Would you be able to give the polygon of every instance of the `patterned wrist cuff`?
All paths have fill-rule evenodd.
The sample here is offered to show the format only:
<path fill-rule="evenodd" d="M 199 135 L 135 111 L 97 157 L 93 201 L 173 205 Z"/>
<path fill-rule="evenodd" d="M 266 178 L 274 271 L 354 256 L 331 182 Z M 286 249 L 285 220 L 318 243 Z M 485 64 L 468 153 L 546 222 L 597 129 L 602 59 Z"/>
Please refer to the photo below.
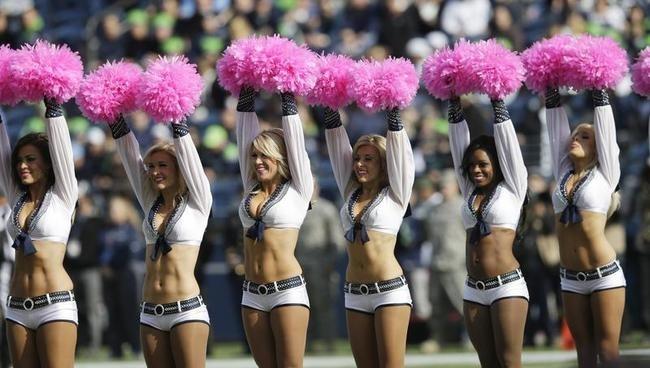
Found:
<path fill-rule="evenodd" d="M 295 97 L 291 92 L 286 92 L 281 94 L 282 102 L 282 112 L 283 116 L 296 115 L 298 112 Z"/>
<path fill-rule="evenodd" d="M 399 109 L 395 108 L 396 109 L 388 110 L 387 112 L 387 116 L 388 130 L 393 131 L 399 131 L 403 129 L 403 123 L 402 123 L 400 114 Z"/>
<path fill-rule="evenodd" d="M 238 100 L 237 111 L 244 112 L 255 112 L 255 99 L 256 93 L 254 89 L 250 87 L 245 87 L 241 89 Z"/>
<path fill-rule="evenodd" d="M 188 134 L 189 132 L 189 127 L 186 122 L 187 121 L 179 121 L 181 122 L 173 123 L 171 125 L 172 132 L 174 138 L 179 138 L 184 136 Z"/>
<path fill-rule="evenodd" d="M 610 105 L 608 94 L 605 90 L 593 90 L 592 93 L 592 98 L 594 107 L 605 106 Z"/>
<path fill-rule="evenodd" d="M 495 124 L 501 123 L 511 119 L 510 118 L 509 113 L 504 102 L 505 101 L 498 99 L 500 100 L 493 100 L 491 101 L 493 108 L 494 112 Z"/>
<path fill-rule="evenodd" d="M 338 111 L 333 110 L 328 107 L 325 108 L 324 116 L 325 120 L 324 124 L 326 129 L 333 129 L 342 126 L 341 120 L 340 119 L 340 115 Z"/>
<path fill-rule="evenodd" d="M 112 135 L 114 139 L 118 139 L 126 135 L 130 132 L 130 129 L 128 125 L 122 115 L 120 115 L 116 121 L 112 124 L 109 125 Z"/>
<path fill-rule="evenodd" d="M 560 107 L 561 103 L 559 91 L 557 88 L 552 88 L 548 87 L 546 91 L 545 98 L 545 106 L 547 109 Z"/>
<path fill-rule="evenodd" d="M 456 124 L 454 123 L 459 123 L 464 120 L 465 120 L 460 102 L 460 98 L 457 97 L 449 100 L 448 111 L 448 119 L 449 123 Z"/>
<path fill-rule="evenodd" d="M 47 98 L 44 99 L 44 100 L 46 108 L 45 117 L 48 118 L 53 118 L 63 116 L 63 110 L 62 106 L 55 101 L 55 100 Z"/>

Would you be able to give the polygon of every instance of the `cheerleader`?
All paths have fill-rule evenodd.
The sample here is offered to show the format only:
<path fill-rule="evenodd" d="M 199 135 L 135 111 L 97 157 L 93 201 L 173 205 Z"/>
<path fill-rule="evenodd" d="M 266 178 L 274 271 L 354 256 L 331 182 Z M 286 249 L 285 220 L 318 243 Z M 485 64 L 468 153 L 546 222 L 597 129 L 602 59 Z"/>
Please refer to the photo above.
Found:
<path fill-rule="evenodd" d="M 0 183 L 13 209 L 8 225 L 9 233 L 14 240 L 13 246 L 16 250 L 14 274 L 11 280 L 6 313 L 8 342 L 12 362 L 15 367 L 35 367 L 40 366 L 73 367 L 77 333 L 78 316 L 72 281 L 62 265 L 78 195 L 78 189 L 74 169 L 71 140 L 61 106 L 53 100 L 45 99 L 46 134 L 30 133 L 19 139 L 12 152 L 5 124 L 0 121 Z"/>
<path fill-rule="evenodd" d="M 502 100 L 492 100 L 495 116 L 494 137 L 481 136 L 471 141 L 467 122 L 463 116 L 459 98 L 452 98 L 449 105 L 450 143 L 455 171 L 465 203 L 462 208 L 462 218 L 467 232 L 466 253 L 466 264 L 468 275 L 463 295 L 465 322 L 470 339 L 478 354 L 482 367 L 521 367 L 521 356 L 529 296 L 528 290 L 518 262 L 512 254 L 527 189 L 527 172 L 512 121 Z"/>
<path fill-rule="evenodd" d="M 338 112 L 326 108 L 325 126 L 327 146 L 338 188 L 346 202 L 339 212 L 348 245 L 348 262 L 344 292 L 348 334 L 353 354 L 358 367 L 398 367 L 404 365 L 407 331 L 412 305 L 412 300 L 403 271 L 394 254 L 397 234 L 408 206 L 414 180 L 414 159 L 409 139 L 403 127 L 398 109 L 387 110 L 388 131 L 386 137 L 378 135 L 367 135 L 360 137 L 352 148 L 345 128 L 342 126 Z"/>
<path fill-rule="evenodd" d="M 552 200 L 557 220 L 556 227 L 560 249 L 560 276 L 564 315 L 576 344 L 579 367 L 596 367 L 598 359 L 603 364 L 613 364 L 619 357 L 619 341 L 625 301 L 626 280 L 614 250 L 607 240 L 604 232 L 606 221 L 618 205 L 618 196 L 615 192 L 620 178 L 619 148 L 617 144 L 614 118 L 607 94 L 604 90 L 593 90 L 594 124 L 579 124 L 571 133 L 566 113 L 560 102 L 560 97 L 557 89 L 548 89 L 546 96 L 546 116 L 551 147 L 554 177 L 557 184 L 552 196 Z"/>
<path fill-rule="evenodd" d="M 244 228 L 244 248 L 245 280 L 243 284 L 242 315 L 247 340 L 257 365 L 261 367 L 302 367 L 310 306 L 301 267 L 294 254 L 299 230 L 308 210 L 314 187 L 309 158 L 306 151 L 302 126 L 293 93 L 282 93 L 282 129 L 277 128 L 261 131 L 254 108 L 255 91 L 251 88 L 244 88 L 240 91 L 237 109 L 237 124 L 236 131 L 240 168 L 245 194 L 239 207 L 239 216 Z"/>

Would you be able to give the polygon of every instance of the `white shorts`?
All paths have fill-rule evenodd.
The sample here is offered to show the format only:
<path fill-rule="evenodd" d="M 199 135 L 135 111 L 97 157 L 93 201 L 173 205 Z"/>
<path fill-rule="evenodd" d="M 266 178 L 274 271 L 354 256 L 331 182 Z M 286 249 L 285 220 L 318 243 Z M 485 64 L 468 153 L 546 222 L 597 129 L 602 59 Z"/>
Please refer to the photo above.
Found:
<path fill-rule="evenodd" d="M 490 306 L 497 301 L 508 298 L 521 298 L 529 300 L 529 294 L 525 280 L 523 276 L 518 269 L 519 278 L 513 281 L 491 288 L 486 288 L 482 290 L 469 285 L 469 276 L 463 291 L 463 301 L 478 304 L 485 306 Z M 489 283 L 489 281 L 484 281 L 485 285 Z M 500 275 L 497 277 L 501 277 L 504 275 Z"/>
<path fill-rule="evenodd" d="M 572 272 L 565 269 L 561 268 L 560 272 L 561 290 L 565 292 L 575 293 L 583 295 L 589 295 L 595 292 L 600 291 L 618 288 L 626 288 L 626 280 L 622 269 L 617 261 L 616 261 L 600 267 L 594 270 L 582 272 L 582 274 L 589 275 L 596 273 L 605 268 L 610 267 L 614 268 L 613 273 L 598 278 L 581 281 L 582 280 L 573 280 L 566 277 L 566 272 Z"/>
<path fill-rule="evenodd" d="M 200 301 L 200 306 L 184 311 L 160 315 L 145 313 L 144 308 L 144 303 L 142 304 L 140 316 L 140 324 L 159 330 L 168 332 L 169 331 L 180 324 L 194 322 L 204 323 L 210 326 L 210 320 L 207 308 L 203 302 L 201 297 L 198 297 Z M 175 303 L 167 303 L 163 305 L 165 306 L 172 304 L 182 303 L 184 301 L 180 301 Z M 163 311 L 168 308 L 162 308 Z"/>
<path fill-rule="evenodd" d="M 39 308 L 28 310 L 19 309 L 8 307 L 5 318 L 7 320 L 21 325 L 32 330 L 36 330 L 43 325 L 52 322 L 69 322 L 78 325 L 78 311 L 76 301 L 67 301 L 55 303 Z"/>
<path fill-rule="evenodd" d="M 249 308 L 265 312 L 270 312 L 272 309 L 284 306 L 303 306 L 307 308 L 310 308 L 309 300 L 305 282 L 298 286 L 264 295 L 249 291 L 244 287 L 241 304 L 243 308 Z"/>
<path fill-rule="evenodd" d="M 374 314 L 378 308 L 392 306 L 408 305 L 412 308 L 413 304 L 409 288 L 403 275 L 398 278 L 377 283 L 374 285 L 400 280 L 401 285 L 388 291 L 372 292 L 373 284 L 354 284 L 347 283 L 344 289 L 345 307 L 347 310 L 369 314 Z M 361 285 L 369 285 L 364 287 L 350 289 L 350 285 L 354 286 Z M 358 289 L 361 293 L 356 292 L 354 289 Z"/>

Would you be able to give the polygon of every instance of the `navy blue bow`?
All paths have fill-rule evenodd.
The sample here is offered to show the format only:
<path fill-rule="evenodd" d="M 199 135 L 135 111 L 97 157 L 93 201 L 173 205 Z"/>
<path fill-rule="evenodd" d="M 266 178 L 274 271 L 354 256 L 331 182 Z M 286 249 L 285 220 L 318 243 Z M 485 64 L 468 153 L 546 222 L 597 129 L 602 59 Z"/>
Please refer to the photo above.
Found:
<path fill-rule="evenodd" d="M 265 224 L 261 219 L 257 219 L 253 225 L 246 231 L 246 236 L 249 238 L 258 240 L 258 241 L 263 239 L 263 233 L 265 229 Z"/>
<path fill-rule="evenodd" d="M 163 256 L 164 255 L 168 253 L 173 249 L 171 247 L 164 236 L 159 236 L 156 241 L 155 245 L 154 246 L 154 251 L 150 257 L 152 261 L 155 261 L 161 251 L 162 251 Z"/>
<path fill-rule="evenodd" d="M 345 239 L 349 241 L 350 243 L 354 243 L 357 231 L 358 232 L 359 232 L 360 239 L 362 243 L 365 243 L 369 241 L 369 237 L 366 228 L 365 224 L 357 223 L 355 223 L 354 226 L 349 229 L 345 234 Z"/>
<path fill-rule="evenodd" d="M 560 222 L 564 224 L 573 224 L 582 222 L 582 218 L 580 214 L 577 206 L 573 204 L 569 204 L 563 211 L 560 218 Z"/>
<path fill-rule="evenodd" d="M 482 219 L 477 219 L 477 221 L 471 232 L 470 237 L 470 244 L 476 245 L 484 237 L 491 234 L 491 230 L 488 224 Z"/>
<path fill-rule="evenodd" d="M 13 249 L 22 249 L 24 255 L 30 255 L 36 253 L 37 251 L 34 246 L 30 236 L 26 232 L 21 232 L 15 239 L 12 245 Z"/>

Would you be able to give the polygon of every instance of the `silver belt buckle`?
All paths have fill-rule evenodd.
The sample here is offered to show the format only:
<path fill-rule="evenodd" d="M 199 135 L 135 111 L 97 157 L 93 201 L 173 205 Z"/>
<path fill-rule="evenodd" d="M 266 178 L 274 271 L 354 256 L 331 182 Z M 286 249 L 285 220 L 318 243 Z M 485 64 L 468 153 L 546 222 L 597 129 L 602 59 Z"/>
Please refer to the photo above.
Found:
<path fill-rule="evenodd" d="M 23 308 L 28 311 L 30 311 L 34 308 L 35 304 L 33 300 L 29 297 L 25 299 L 22 304 L 23 304 Z"/>
<path fill-rule="evenodd" d="M 486 286 L 484 282 L 479 280 L 475 282 L 475 286 L 477 289 L 482 291 L 485 290 L 485 289 Z"/>
<path fill-rule="evenodd" d="M 368 295 L 370 290 L 368 286 L 369 285 L 363 284 L 362 283 L 359 287 L 359 292 L 363 295 Z"/>
<path fill-rule="evenodd" d="M 164 307 L 162 304 L 158 304 L 154 306 L 154 315 L 160 317 L 158 316 L 162 316 L 164 313 L 165 312 Z"/>
<path fill-rule="evenodd" d="M 267 295 L 269 290 L 267 286 L 263 284 L 261 284 L 257 287 L 257 291 L 259 295 Z"/>
<path fill-rule="evenodd" d="M 585 281 L 587 280 L 587 276 L 586 273 L 582 272 L 578 272 L 576 275 L 577 280 L 580 281 Z"/>

